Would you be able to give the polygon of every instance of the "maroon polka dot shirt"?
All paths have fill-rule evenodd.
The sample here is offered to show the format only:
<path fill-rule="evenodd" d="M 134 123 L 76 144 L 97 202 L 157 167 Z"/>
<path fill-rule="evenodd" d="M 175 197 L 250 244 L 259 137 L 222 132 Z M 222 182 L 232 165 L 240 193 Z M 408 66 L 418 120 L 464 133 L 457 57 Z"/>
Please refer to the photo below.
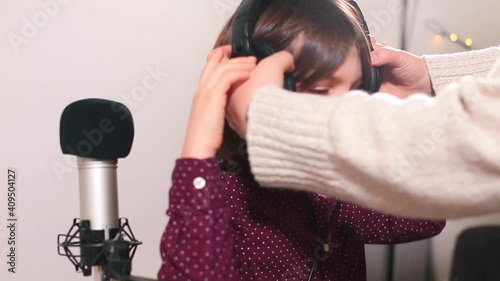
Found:
<path fill-rule="evenodd" d="M 425 239 L 439 234 L 445 226 L 445 222 L 406 219 L 382 214 L 323 195 L 287 190 L 261 188 L 255 181 L 231 172 L 222 172 L 216 158 L 202 159 L 178 159 L 173 172 L 167 214 L 170 218 L 161 240 L 160 248 L 162 265 L 158 273 L 158 280 L 200 280 L 215 281 L 250 280 L 308 280 L 310 269 L 316 258 L 317 267 L 311 280 L 366 281 L 364 244 L 391 244 Z"/>

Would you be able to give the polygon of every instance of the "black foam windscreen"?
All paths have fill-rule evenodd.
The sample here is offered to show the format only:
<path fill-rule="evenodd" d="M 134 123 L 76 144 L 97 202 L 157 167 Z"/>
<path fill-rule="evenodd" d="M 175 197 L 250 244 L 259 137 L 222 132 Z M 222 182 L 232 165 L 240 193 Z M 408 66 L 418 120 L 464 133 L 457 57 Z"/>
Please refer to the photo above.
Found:
<path fill-rule="evenodd" d="M 60 143 L 63 154 L 69 154 L 81 157 L 100 159 L 114 159 L 128 157 L 133 142 L 134 130 L 132 115 L 127 107 L 121 103 L 109 100 L 92 98 L 80 100 L 69 104 L 63 111 L 60 122 Z"/>

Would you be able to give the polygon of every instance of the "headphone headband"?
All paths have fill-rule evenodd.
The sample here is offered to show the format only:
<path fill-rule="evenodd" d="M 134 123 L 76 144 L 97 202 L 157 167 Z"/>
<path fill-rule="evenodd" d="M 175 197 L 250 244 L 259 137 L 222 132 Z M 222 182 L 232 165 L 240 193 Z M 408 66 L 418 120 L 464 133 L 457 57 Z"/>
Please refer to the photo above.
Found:
<path fill-rule="evenodd" d="M 232 33 L 232 57 L 250 56 L 255 54 L 252 46 L 251 39 L 255 25 L 261 13 L 271 1 L 269 0 L 243 0 L 235 12 Z"/>
<path fill-rule="evenodd" d="M 372 67 L 371 72 L 371 76 L 369 84 L 366 90 L 371 93 L 378 92 L 380 88 L 382 82 L 383 72 L 383 67 Z M 355 9 L 361 22 L 363 30 L 367 40 L 367 44 L 372 52 L 374 48 L 371 42 L 370 34 L 367 23 L 362 12 L 357 3 L 353 0 L 349 0 L 349 4 Z"/>
<path fill-rule="evenodd" d="M 232 33 L 232 52 L 231 57 L 254 56 L 259 60 L 276 52 L 277 51 L 272 45 L 265 42 L 252 42 L 251 38 L 257 21 L 260 15 L 263 11 L 273 0 L 242 0 L 234 15 Z M 370 80 L 366 90 L 370 92 L 377 92 L 380 88 L 382 77 L 382 67 L 372 67 Z M 368 27 L 360 8 L 354 0 L 347 1 L 357 13 L 360 21 L 370 49 L 373 51 L 373 47 L 371 43 Z M 296 82 L 294 78 L 290 73 L 285 73 L 285 88 L 292 91 L 296 91 Z"/>
<path fill-rule="evenodd" d="M 361 23 L 364 33 L 367 38 L 370 49 L 371 49 L 372 52 L 374 49 L 371 43 L 370 37 L 370 33 L 366 21 L 362 12 L 358 5 L 354 0 L 350 0 L 349 3 L 356 11 Z"/>

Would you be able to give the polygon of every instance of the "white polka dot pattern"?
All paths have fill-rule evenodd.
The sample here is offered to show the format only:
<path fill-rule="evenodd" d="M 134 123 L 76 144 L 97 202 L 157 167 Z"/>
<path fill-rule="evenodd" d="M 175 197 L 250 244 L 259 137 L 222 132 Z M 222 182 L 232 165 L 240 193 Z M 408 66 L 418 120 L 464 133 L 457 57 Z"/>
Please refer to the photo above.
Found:
<path fill-rule="evenodd" d="M 324 244 L 317 229 L 325 226 L 334 207 L 338 204 L 338 214 L 329 230 L 331 240 L 327 242 L 329 250 L 314 276 L 313 280 L 366 281 L 364 243 L 399 243 L 428 238 L 436 235 L 444 228 L 445 222 L 422 221 L 400 218 L 377 213 L 352 204 L 340 203 L 334 198 L 313 194 L 310 202 L 308 194 L 298 191 L 260 188 L 256 182 L 234 173 L 221 171 L 215 157 L 203 160 L 178 159 L 172 177 L 172 186 L 169 192 L 169 206 L 167 213 L 170 219 L 161 239 L 160 249 L 162 265 L 158 273 L 158 280 L 274 280 L 306 280 L 313 258 L 323 252 Z M 200 179 L 205 181 L 202 185 Z"/>

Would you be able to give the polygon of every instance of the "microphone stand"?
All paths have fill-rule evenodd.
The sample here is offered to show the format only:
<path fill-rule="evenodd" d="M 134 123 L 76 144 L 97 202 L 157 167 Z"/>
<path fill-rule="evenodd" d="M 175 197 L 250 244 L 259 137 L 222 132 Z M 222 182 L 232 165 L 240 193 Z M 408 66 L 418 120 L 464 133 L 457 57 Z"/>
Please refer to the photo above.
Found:
<path fill-rule="evenodd" d="M 136 249 L 142 242 L 136 240 L 126 218 L 119 219 L 119 228 L 116 234 L 113 238 L 105 237 L 104 239 L 89 229 L 89 222 L 80 220 L 75 218 L 71 227 L 67 234 L 58 234 L 58 254 L 67 257 L 75 267 L 77 272 L 83 272 L 84 276 L 88 276 L 92 274 L 92 268 L 94 269 L 94 281 L 158 281 L 155 279 L 151 279 L 133 276 L 130 275 L 131 269 L 131 263 Z M 74 247 L 80 248 L 80 254 L 75 255 L 70 249 Z"/>

